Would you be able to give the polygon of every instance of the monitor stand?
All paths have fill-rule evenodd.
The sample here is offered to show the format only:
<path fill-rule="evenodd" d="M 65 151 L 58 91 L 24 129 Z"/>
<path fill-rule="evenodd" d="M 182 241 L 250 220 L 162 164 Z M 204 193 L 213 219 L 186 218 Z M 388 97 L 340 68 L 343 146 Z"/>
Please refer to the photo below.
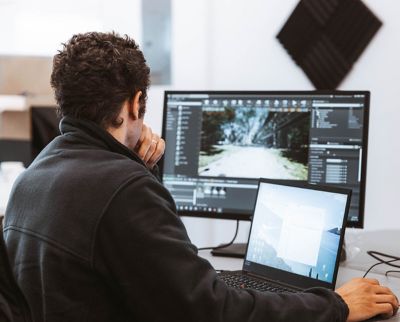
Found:
<path fill-rule="evenodd" d="M 240 258 L 244 258 L 247 246 L 247 243 L 234 243 L 229 246 L 221 248 L 217 248 L 212 250 L 211 253 L 213 256 L 230 257 Z"/>

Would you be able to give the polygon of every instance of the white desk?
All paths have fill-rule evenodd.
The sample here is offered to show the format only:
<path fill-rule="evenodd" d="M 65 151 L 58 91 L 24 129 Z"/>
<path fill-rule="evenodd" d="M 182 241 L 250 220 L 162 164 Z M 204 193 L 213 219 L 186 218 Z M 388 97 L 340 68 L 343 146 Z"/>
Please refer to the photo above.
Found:
<path fill-rule="evenodd" d="M 0 215 L 4 215 L 5 213 L 7 203 L 10 193 L 12 189 L 12 186 L 17 177 L 24 169 L 21 163 L 17 162 L 4 162 L 0 164 Z"/>
<path fill-rule="evenodd" d="M 230 258 L 226 257 L 216 257 L 211 255 L 209 251 L 200 251 L 199 255 L 208 260 L 216 270 L 238 270 L 242 269 L 243 259 Z M 387 277 L 382 274 L 376 274 L 370 273 L 367 277 L 378 279 L 382 285 L 390 287 L 396 295 L 400 298 L 400 278 L 391 276 Z M 364 273 L 363 271 L 347 267 L 341 266 L 340 265 L 339 269 L 337 281 L 337 287 L 339 287 L 351 279 L 358 277 L 362 277 Z M 390 319 L 382 320 L 387 322 L 400 322 L 400 313 Z M 381 320 L 375 319 L 372 321 L 381 321 Z"/>

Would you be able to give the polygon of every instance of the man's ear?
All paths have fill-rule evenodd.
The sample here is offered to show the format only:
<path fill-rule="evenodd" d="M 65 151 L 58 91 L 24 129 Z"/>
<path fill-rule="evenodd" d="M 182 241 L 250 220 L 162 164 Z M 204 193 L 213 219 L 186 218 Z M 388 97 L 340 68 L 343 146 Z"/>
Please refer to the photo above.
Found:
<path fill-rule="evenodd" d="M 142 94 L 142 91 L 137 91 L 133 98 L 129 104 L 129 115 L 135 120 L 139 119 L 139 114 L 140 104 L 139 100 Z"/>

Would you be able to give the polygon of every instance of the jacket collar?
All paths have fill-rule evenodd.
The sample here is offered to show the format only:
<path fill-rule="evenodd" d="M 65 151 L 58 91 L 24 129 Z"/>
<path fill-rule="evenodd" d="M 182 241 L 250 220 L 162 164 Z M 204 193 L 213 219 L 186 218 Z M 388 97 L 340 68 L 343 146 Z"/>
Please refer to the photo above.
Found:
<path fill-rule="evenodd" d="M 145 166 L 146 166 L 137 154 L 129 149 L 114 138 L 111 134 L 95 123 L 91 121 L 87 120 L 78 119 L 68 116 L 66 116 L 61 119 L 59 127 L 62 135 L 69 133 L 84 134 L 85 138 L 92 144 L 109 150 L 113 152 L 121 154 Z"/>

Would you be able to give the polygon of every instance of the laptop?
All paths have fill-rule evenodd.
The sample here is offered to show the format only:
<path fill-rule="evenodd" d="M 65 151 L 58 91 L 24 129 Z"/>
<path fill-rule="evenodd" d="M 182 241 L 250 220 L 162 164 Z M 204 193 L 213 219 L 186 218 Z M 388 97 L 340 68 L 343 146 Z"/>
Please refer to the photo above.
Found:
<path fill-rule="evenodd" d="M 238 271 L 223 271 L 218 276 L 229 285 L 236 288 L 247 288 L 273 292 L 299 292 L 312 287 L 324 287 L 330 289 L 335 288 L 338 269 L 351 195 L 351 190 L 333 187 L 325 187 L 303 183 L 286 183 L 278 180 L 260 179 L 258 189 L 248 243 L 242 270 Z"/>

